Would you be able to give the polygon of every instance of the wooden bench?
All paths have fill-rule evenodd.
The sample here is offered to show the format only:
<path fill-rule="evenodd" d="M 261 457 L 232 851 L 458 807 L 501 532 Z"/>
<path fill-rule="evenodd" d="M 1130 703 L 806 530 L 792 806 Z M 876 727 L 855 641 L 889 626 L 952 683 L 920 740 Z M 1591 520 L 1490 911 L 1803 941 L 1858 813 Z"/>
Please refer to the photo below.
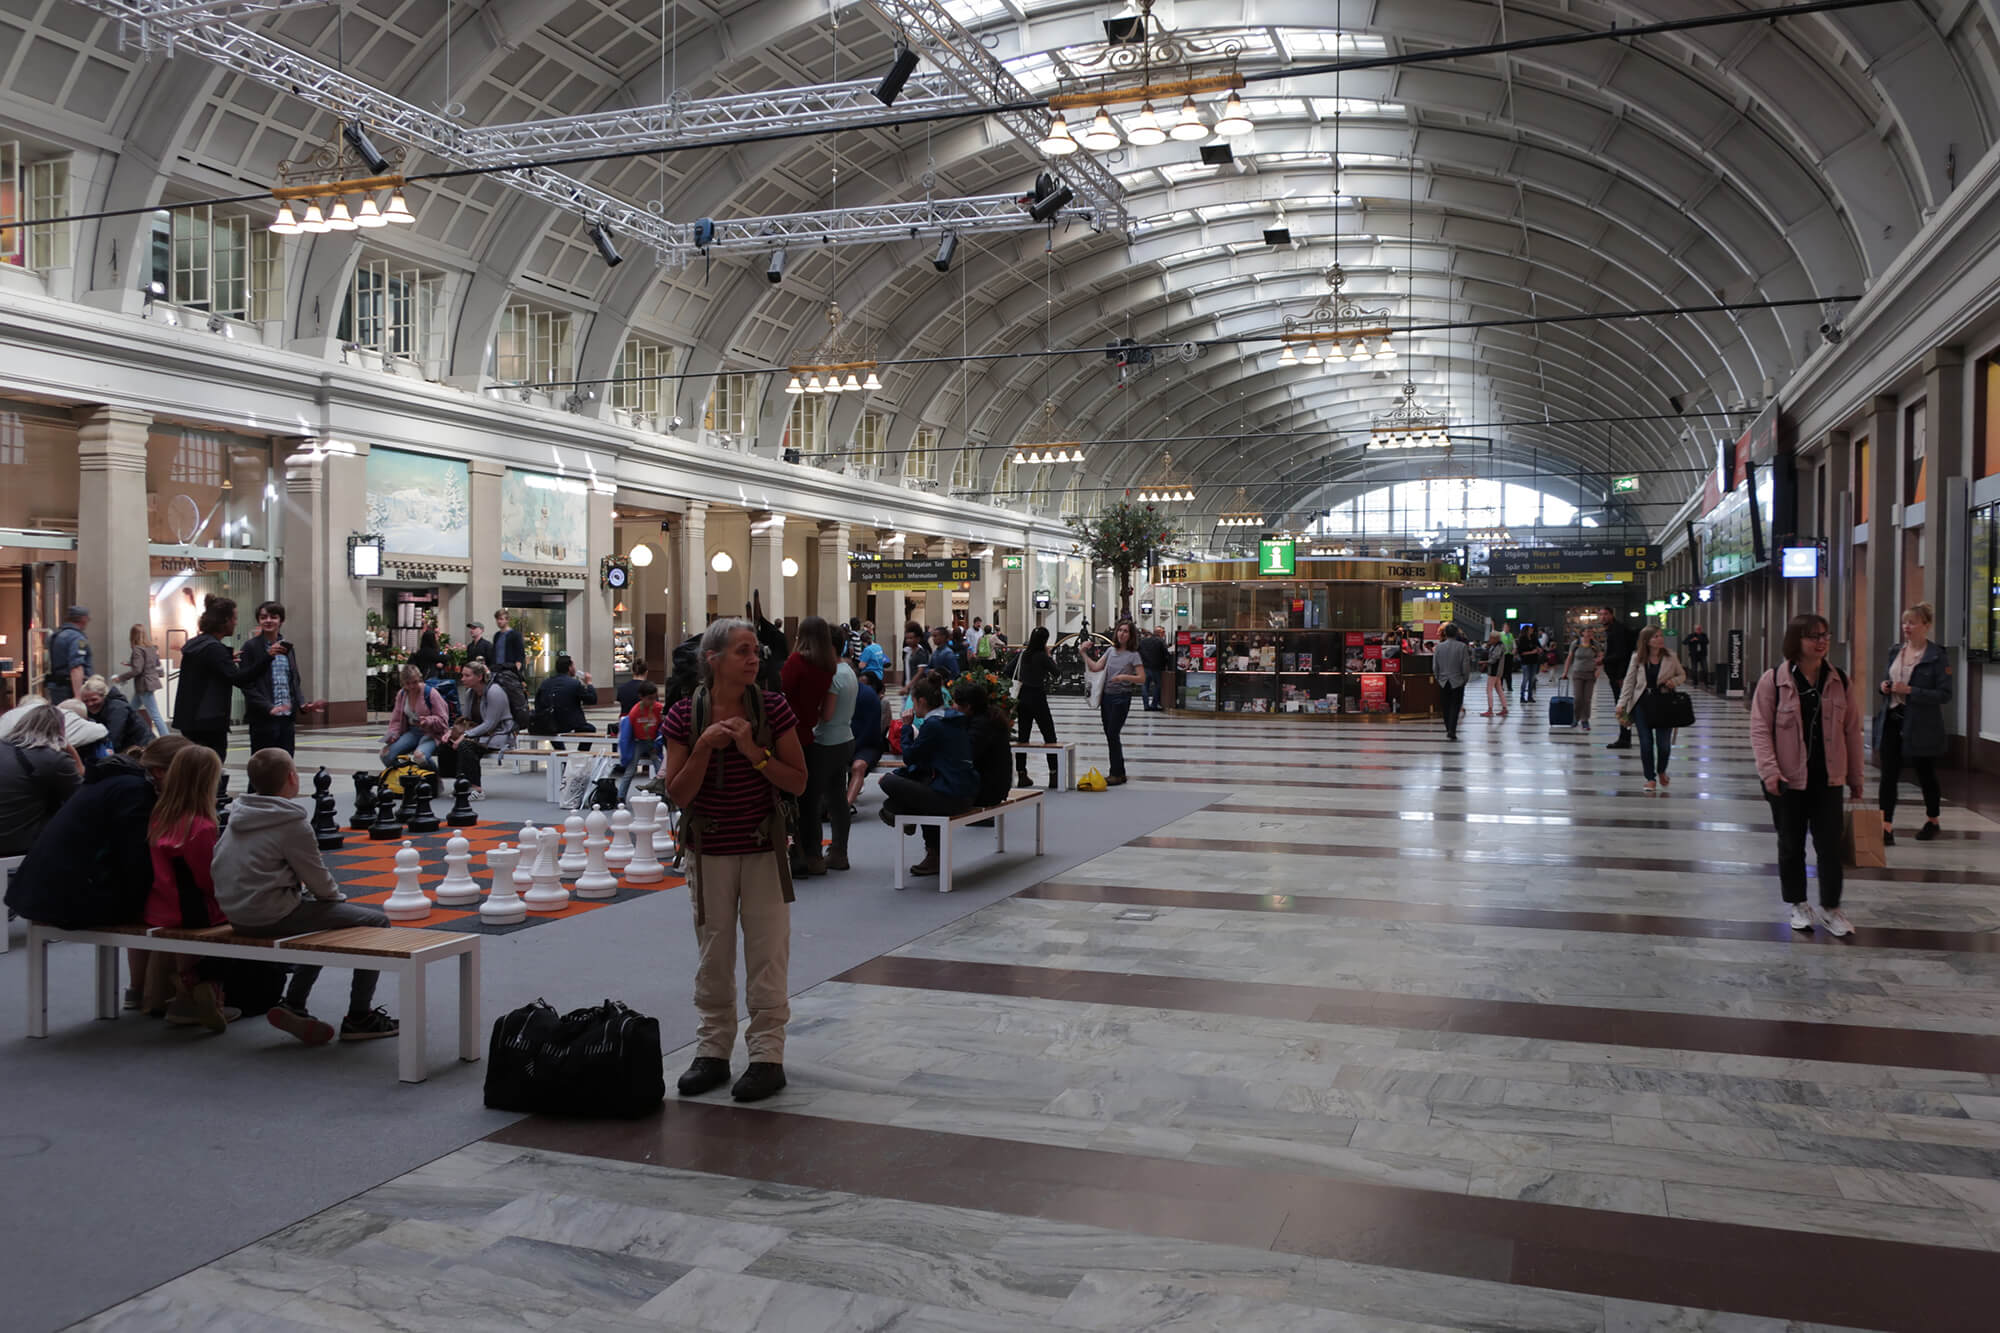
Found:
<path fill-rule="evenodd" d="M 991 818 L 994 822 L 996 833 L 996 855 L 1005 853 L 1005 821 L 1008 813 L 1032 807 L 1035 815 L 1035 855 L 1044 855 L 1043 789 L 1015 789 L 1005 801 L 991 806 L 974 808 L 955 815 L 897 814 L 895 823 L 899 834 L 908 826 L 934 826 L 940 829 L 939 865 L 940 871 L 939 893 L 952 892 L 952 833 L 955 828 Z M 900 892 L 905 886 L 906 869 L 899 853 L 896 858 L 895 888 Z"/>
<path fill-rule="evenodd" d="M 356 967 L 390 971 L 398 975 L 401 1024 L 398 1038 L 400 1082 L 422 1082 L 427 1076 L 426 966 L 451 957 L 459 958 L 459 1059 L 476 1062 L 481 1054 L 480 936 L 400 927 L 355 927 L 268 939 L 240 936 L 229 925 L 194 930 L 128 925 L 69 931 L 31 921 L 28 933 L 28 1037 L 48 1037 L 48 946 L 59 941 L 85 944 L 95 947 L 97 1018 L 116 1019 L 120 1011 L 118 952 L 120 948 L 145 948 L 162 952 L 299 965 Z"/>
<path fill-rule="evenodd" d="M 1023 754 L 1038 753 L 1055 756 L 1056 761 L 1057 790 L 1069 791 L 1073 789 L 1076 742 L 1013 742 L 1012 749 Z"/>
<path fill-rule="evenodd" d="M 12 873 L 24 860 L 25 856 L 0 857 L 0 893 L 9 887 Z M 10 948 L 10 930 L 8 924 L 8 914 L 4 906 L 0 906 L 0 953 L 6 953 Z"/>

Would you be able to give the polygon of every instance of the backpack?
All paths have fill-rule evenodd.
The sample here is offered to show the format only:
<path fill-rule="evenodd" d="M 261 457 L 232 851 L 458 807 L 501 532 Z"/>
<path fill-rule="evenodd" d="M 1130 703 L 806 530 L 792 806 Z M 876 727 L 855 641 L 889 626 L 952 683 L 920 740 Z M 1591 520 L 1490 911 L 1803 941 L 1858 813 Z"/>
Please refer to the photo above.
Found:
<path fill-rule="evenodd" d="M 664 711 L 656 698 L 651 700 L 642 699 L 635 703 L 628 713 L 631 735 L 634 742 L 651 745 L 659 740 Z"/>
<path fill-rule="evenodd" d="M 502 688 L 507 700 L 516 733 L 528 733 L 535 713 L 519 675 L 510 670 L 503 670 L 495 674 L 494 679 Z"/>
<path fill-rule="evenodd" d="M 700 635 L 694 635 L 685 640 L 673 650 L 670 673 L 662 685 L 658 698 L 663 712 L 681 699 L 692 697 L 700 683 L 698 666 Z"/>

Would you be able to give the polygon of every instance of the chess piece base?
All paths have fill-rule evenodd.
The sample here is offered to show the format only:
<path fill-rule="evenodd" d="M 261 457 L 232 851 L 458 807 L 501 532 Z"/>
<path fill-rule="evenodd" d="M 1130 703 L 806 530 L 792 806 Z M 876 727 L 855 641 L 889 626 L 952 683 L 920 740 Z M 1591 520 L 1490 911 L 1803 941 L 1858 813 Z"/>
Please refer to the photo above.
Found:
<path fill-rule="evenodd" d="M 513 906 L 497 911 L 490 910 L 491 903 L 482 905 L 479 914 L 482 921 L 488 924 L 497 925 L 519 924 L 528 918 L 528 909 L 517 901 Z"/>
<path fill-rule="evenodd" d="M 400 839 L 406 834 L 403 825 L 392 823 L 386 823 L 379 820 L 369 827 L 369 836 L 371 840 L 383 841 Z"/>
<path fill-rule="evenodd" d="M 447 889 L 441 886 L 433 891 L 436 901 L 439 905 L 456 906 L 467 905 L 481 901 L 482 893 L 476 881 L 469 888 Z"/>
<path fill-rule="evenodd" d="M 553 913 L 562 911 L 570 904 L 569 891 L 561 888 L 550 890 L 531 888 L 522 900 L 526 911 L 537 913 Z"/>
<path fill-rule="evenodd" d="M 406 921 L 421 920 L 431 915 L 432 907 L 427 898 L 421 907 L 415 906 L 397 906 L 387 902 L 382 905 L 380 910 L 393 921 Z"/>

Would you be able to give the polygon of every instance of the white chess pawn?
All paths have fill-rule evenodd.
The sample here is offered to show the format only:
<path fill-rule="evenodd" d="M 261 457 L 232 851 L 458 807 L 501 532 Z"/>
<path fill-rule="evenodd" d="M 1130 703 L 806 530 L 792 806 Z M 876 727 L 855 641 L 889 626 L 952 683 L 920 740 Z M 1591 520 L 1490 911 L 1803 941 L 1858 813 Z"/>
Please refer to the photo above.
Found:
<path fill-rule="evenodd" d="M 564 848 L 558 862 L 560 874 L 566 878 L 573 878 L 584 871 L 586 862 L 584 843 L 586 832 L 584 818 L 579 814 L 571 814 L 564 822 L 562 834 Z"/>
<path fill-rule="evenodd" d="M 471 858 L 468 840 L 461 835 L 454 835 L 448 840 L 445 859 L 447 867 L 446 877 L 435 889 L 436 901 L 441 905 L 462 905 L 478 902 L 481 895 L 481 886 L 468 870 Z"/>
<path fill-rule="evenodd" d="M 635 812 L 631 829 L 635 853 L 621 874 L 627 882 L 635 884 L 655 883 L 665 878 L 667 871 L 659 860 L 655 848 L 655 823 L 659 797 L 641 793 L 630 800 Z"/>
<path fill-rule="evenodd" d="M 405 841 L 395 855 L 396 886 L 390 897 L 382 906 L 383 912 L 392 920 L 418 920 L 427 917 L 432 912 L 432 902 L 424 893 L 420 883 L 421 859 L 412 842 Z"/>
<path fill-rule="evenodd" d="M 606 860 L 606 851 L 610 843 L 606 833 L 609 822 L 604 812 L 599 809 L 590 812 L 585 821 L 587 830 L 584 846 L 586 854 L 586 865 L 584 871 L 575 881 L 574 890 L 578 898 L 611 898 L 618 892 L 618 878 L 609 871 Z"/>
<path fill-rule="evenodd" d="M 518 839 L 519 858 L 512 873 L 512 884 L 516 895 L 523 895 L 532 887 L 535 867 L 538 860 L 541 831 L 531 823 L 523 826 Z"/>
<path fill-rule="evenodd" d="M 654 846 L 656 854 L 663 862 L 671 864 L 679 853 L 672 814 L 656 811 L 656 828 L 654 836 Z"/>
<path fill-rule="evenodd" d="M 634 849 L 631 830 L 633 817 L 629 808 L 621 807 L 610 816 L 611 842 L 605 853 L 606 866 L 614 871 L 622 870 L 634 856 Z"/>
<path fill-rule="evenodd" d="M 497 925 L 520 923 L 526 919 L 527 909 L 513 882 L 513 874 L 521 851 L 503 842 L 488 852 L 485 858 L 492 873 L 492 891 L 480 906 L 479 913 L 483 921 Z"/>
<path fill-rule="evenodd" d="M 560 850 L 559 831 L 553 828 L 542 829 L 532 885 L 523 898 L 527 908 L 531 912 L 555 912 L 563 910 L 570 901 L 569 891 L 561 882 L 558 862 Z"/>

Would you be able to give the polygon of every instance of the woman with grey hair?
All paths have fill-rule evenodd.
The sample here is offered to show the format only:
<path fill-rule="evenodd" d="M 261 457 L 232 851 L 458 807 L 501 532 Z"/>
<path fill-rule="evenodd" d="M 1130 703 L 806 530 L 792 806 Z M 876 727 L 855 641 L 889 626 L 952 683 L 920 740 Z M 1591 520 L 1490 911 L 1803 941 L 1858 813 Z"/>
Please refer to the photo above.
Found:
<path fill-rule="evenodd" d="M 783 1051 L 788 1008 L 789 906 L 792 900 L 786 794 L 796 797 L 806 789 L 807 773 L 798 719 L 782 693 L 758 687 L 761 658 L 757 629 L 745 619 L 718 619 L 705 630 L 698 649 L 700 683 L 693 696 L 676 702 L 664 718 L 666 795 L 683 813 L 680 825 L 699 953 L 694 997 L 699 1014 L 697 1053 L 677 1085 L 681 1096 L 701 1095 L 727 1082 L 737 1032 L 736 949 L 740 921 L 750 1019 L 746 1035 L 749 1066 L 731 1090 L 735 1101 L 760 1101 L 784 1088 Z M 815 826 L 801 833 L 818 841 Z"/>
<path fill-rule="evenodd" d="M 51 816 L 80 785 L 84 765 L 67 738 L 67 723 L 63 711 L 44 702 L 23 712 L 0 743 L 0 856 L 23 856 Z"/>

